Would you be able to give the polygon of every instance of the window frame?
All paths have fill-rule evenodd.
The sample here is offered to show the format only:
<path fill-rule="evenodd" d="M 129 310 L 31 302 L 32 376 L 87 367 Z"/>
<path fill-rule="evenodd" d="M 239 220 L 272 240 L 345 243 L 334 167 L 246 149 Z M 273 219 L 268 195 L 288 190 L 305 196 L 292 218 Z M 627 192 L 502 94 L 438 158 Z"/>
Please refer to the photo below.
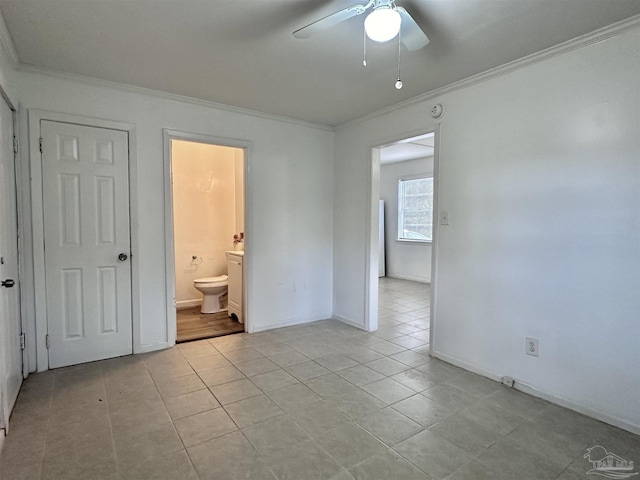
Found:
<path fill-rule="evenodd" d="M 404 220 L 402 208 L 403 202 L 403 182 L 422 179 L 431 180 L 432 186 L 432 193 L 435 187 L 434 182 L 434 175 L 431 173 L 425 173 L 423 174 L 419 174 L 403 176 L 398 178 L 397 189 L 398 200 L 397 207 L 397 219 L 395 241 L 404 244 L 427 245 L 432 245 L 433 241 L 433 217 L 434 213 L 433 208 L 433 197 L 432 199 L 431 218 L 432 222 L 431 229 L 431 239 L 427 240 L 403 238 L 399 235 L 404 225 L 400 223 Z"/>

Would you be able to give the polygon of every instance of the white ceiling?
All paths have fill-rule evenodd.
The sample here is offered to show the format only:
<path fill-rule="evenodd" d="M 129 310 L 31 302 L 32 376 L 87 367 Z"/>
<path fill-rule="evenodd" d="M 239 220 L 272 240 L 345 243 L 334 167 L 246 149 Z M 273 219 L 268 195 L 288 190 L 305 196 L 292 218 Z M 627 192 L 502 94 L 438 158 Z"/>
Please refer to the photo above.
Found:
<path fill-rule="evenodd" d="M 402 52 L 403 90 L 395 90 L 397 43 L 368 45 L 368 67 L 362 67 L 363 14 L 305 40 L 296 40 L 290 33 L 314 20 L 360 2 L 356 0 L 83 0 L 0 0 L 0 7 L 22 64 L 104 79 L 328 125 L 337 125 L 601 28 L 640 13 L 640 0 L 397 0 L 397 4 L 406 8 L 429 36 L 431 43 L 417 52 Z"/>
<path fill-rule="evenodd" d="M 427 134 L 406 139 L 381 148 L 380 151 L 380 164 L 387 164 L 422 158 L 434 156 L 434 133 Z"/>

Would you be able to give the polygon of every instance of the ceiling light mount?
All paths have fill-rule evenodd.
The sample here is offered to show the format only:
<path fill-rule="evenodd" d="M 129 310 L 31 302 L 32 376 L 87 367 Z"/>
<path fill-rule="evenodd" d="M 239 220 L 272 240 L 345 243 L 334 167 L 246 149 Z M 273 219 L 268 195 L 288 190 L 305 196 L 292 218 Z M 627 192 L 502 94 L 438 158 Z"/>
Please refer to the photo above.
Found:
<path fill-rule="evenodd" d="M 399 12 L 389 4 L 376 7 L 372 12 L 367 15 L 364 23 L 366 34 L 371 40 L 382 43 L 386 42 L 396 37 L 399 33 L 402 19 Z"/>

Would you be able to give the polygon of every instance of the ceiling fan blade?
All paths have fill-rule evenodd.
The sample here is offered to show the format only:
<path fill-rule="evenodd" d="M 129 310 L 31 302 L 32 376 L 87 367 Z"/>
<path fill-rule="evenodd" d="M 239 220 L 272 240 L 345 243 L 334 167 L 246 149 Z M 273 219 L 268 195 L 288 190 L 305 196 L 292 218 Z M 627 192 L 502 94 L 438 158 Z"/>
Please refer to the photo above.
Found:
<path fill-rule="evenodd" d="M 402 20 L 401 27 L 401 41 L 408 50 L 413 51 L 421 49 L 429 43 L 429 39 L 420 27 L 406 10 L 401 7 L 396 7 L 395 10 L 399 12 Z"/>
<path fill-rule="evenodd" d="M 337 24 L 364 12 L 365 8 L 361 5 L 356 5 L 342 10 L 327 16 L 312 23 L 293 32 L 294 38 L 303 39 L 309 38 L 318 32 L 329 28 Z"/>

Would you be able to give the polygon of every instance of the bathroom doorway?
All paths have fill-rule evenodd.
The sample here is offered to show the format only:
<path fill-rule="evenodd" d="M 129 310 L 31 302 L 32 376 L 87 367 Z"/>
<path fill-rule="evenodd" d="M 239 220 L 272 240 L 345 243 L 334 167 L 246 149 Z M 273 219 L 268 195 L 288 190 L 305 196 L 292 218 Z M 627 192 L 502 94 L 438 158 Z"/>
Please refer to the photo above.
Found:
<path fill-rule="evenodd" d="M 243 268 L 245 237 L 245 166 L 246 148 L 218 143 L 199 137 L 169 134 L 165 143 L 169 151 L 170 201 L 170 222 L 172 227 L 168 235 L 171 245 L 167 256 L 168 278 L 167 283 L 168 297 L 174 301 L 168 318 L 175 320 L 175 342 L 183 342 L 237 333 L 246 331 L 246 317 L 243 313 L 244 299 L 244 281 Z M 232 308 L 228 309 L 230 295 L 232 299 Z"/>

